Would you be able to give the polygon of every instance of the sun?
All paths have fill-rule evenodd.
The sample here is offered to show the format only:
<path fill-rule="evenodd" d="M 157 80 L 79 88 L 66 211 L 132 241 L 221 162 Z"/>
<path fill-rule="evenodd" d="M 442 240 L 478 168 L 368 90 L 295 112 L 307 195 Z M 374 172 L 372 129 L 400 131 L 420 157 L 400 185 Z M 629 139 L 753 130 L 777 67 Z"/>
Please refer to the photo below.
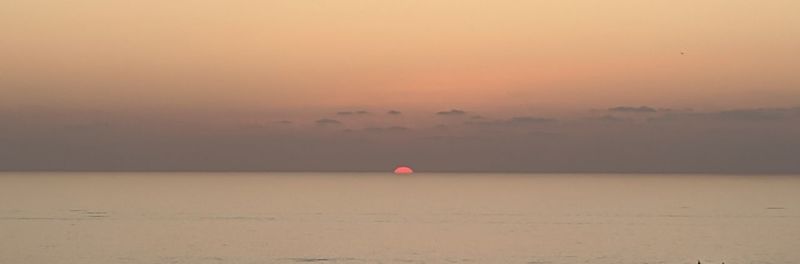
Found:
<path fill-rule="evenodd" d="M 394 173 L 397 174 L 411 174 L 415 172 L 410 168 L 411 167 L 406 166 L 399 166 L 395 168 Z"/>

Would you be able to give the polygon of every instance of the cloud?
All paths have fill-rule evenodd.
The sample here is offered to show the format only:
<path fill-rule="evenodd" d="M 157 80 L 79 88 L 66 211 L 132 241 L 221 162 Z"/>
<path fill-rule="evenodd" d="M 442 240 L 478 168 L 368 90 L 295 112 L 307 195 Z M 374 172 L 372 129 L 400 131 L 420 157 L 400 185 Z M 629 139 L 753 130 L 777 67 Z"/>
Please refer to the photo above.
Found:
<path fill-rule="evenodd" d="M 345 116 L 360 115 L 364 115 L 369 114 L 369 112 L 365 110 L 360 110 L 356 111 L 341 111 L 336 113 L 336 115 Z"/>
<path fill-rule="evenodd" d="M 490 126 L 521 126 L 541 124 L 550 124 L 559 122 L 557 119 L 551 118 L 528 116 L 517 116 L 519 117 L 514 117 L 504 120 L 480 121 L 465 121 L 464 124 L 467 125 Z"/>
<path fill-rule="evenodd" d="M 562 136 L 562 134 L 560 133 L 545 131 L 540 131 L 536 130 L 534 131 L 529 131 L 527 134 L 531 136 L 540 137 L 547 137 Z"/>
<path fill-rule="evenodd" d="M 629 121 L 633 121 L 630 119 L 625 119 L 621 118 L 611 115 L 602 115 L 604 116 L 586 118 L 586 120 L 591 121 L 595 121 L 611 123 L 615 123 Z"/>
<path fill-rule="evenodd" d="M 281 126 L 288 126 L 293 124 L 293 121 L 287 120 L 277 120 L 279 121 L 268 122 L 260 121 L 256 121 L 246 122 L 239 125 L 240 128 L 247 130 L 259 129 L 274 128 Z"/>
<path fill-rule="evenodd" d="M 399 126 L 391 126 L 389 127 L 369 127 L 362 129 L 366 132 L 374 133 L 395 132 L 401 132 L 408 131 L 409 129 L 405 127 Z"/>
<path fill-rule="evenodd" d="M 725 121 L 748 122 L 778 121 L 800 118 L 800 106 L 793 108 L 752 108 L 736 109 L 713 112 L 686 112 L 672 113 L 657 117 L 650 118 L 649 121 L 677 121 L 700 120 L 704 122 L 720 122 Z"/>
<path fill-rule="evenodd" d="M 436 113 L 436 115 L 445 116 L 461 116 L 466 114 L 466 112 L 462 110 L 454 109 L 452 109 L 448 111 L 441 111 Z"/>
<path fill-rule="evenodd" d="M 514 117 L 508 120 L 507 122 L 511 124 L 525 125 L 530 124 L 544 124 L 553 123 L 557 122 L 557 119 L 549 118 L 536 117 L 526 116 L 523 116 L 519 117 Z"/>
<path fill-rule="evenodd" d="M 391 110 L 387 111 L 387 114 L 392 115 L 401 115 L 402 113 L 402 112 L 394 110 Z"/>
<path fill-rule="evenodd" d="M 209 118 L 205 115 L 165 116 L 149 119 L 109 116 L 63 115 L 59 113 L 23 118 L 0 111 L 0 124 L 5 126 L 0 132 L 0 168 L 7 170 L 283 170 L 299 171 L 318 170 L 343 171 L 386 170 L 399 160 L 426 171 L 514 171 L 537 172 L 633 172 L 778 173 L 800 173 L 800 108 L 745 108 L 700 112 L 679 110 L 638 115 L 613 112 L 583 112 L 555 115 L 518 114 L 479 120 L 469 119 L 474 113 L 468 113 L 461 118 L 438 118 L 430 111 L 428 117 L 404 119 L 402 123 L 391 123 L 387 120 L 365 120 L 361 123 L 329 113 L 306 121 L 305 125 L 294 127 L 280 124 L 290 120 L 297 126 L 302 121 L 286 116 L 273 116 L 254 125 L 264 125 L 266 129 L 254 131 L 229 128 L 240 123 L 239 119 Z M 108 120 L 120 126 L 98 130 L 64 129 L 64 124 L 84 124 L 93 120 Z M 643 122 L 651 118 L 667 117 L 668 122 Z M 603 123 L 606 118 L 610 122 L 623 118 L 623 123 Z M 376 113 L 384 117 L 386 109 Z M 448 124 L 436 127 L 437 121 Z"/>
<path fill-rule="evenodd" d="M 678 121 L 693 120 L 698 119 L 709 115 L 707 113 L 685 112 L 680 113 L 670 113 L 663 115 L 651 117 L 647 119 L 646 118 L 647 122 L 671 122 Z"/>
<path fill-rule="evenodd" d="M 616 107 L 610 108 L 607 110 L 614 112 L 636 113 L 654 113 L 658 111 L 654 108 L 646 106 L 635 107 L 629 106 L 618 106 Z"/>
<path fill-rule="evenodd" d="M 800 108 L 757 108 L 755 109 L 740 109 L 717 112 L 712 114 L 715 117 L 724 120 L 749 121 L 770 121 L 796 117 L 800 114 Z"/>
<path fill-rule="evenodd" d="M 314 122 L 318 125 L 341 125 L 341 122 L 334 119 L 324 118 L 322 119 L 317 120 Z"/>

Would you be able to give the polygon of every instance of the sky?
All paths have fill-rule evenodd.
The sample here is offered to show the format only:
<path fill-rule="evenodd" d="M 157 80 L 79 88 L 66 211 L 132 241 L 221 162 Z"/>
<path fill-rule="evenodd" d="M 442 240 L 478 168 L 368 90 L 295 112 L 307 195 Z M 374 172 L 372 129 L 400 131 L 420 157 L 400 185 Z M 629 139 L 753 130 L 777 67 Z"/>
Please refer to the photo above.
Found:
<path fill-rule="evenodd" d="M 6 0 L 0 2 L 0 146 L 0 170 L 134 170 L 389 171 L 401 164 L 427 171 L 800 173 L 800 51 L 800 1 L 778 0 L 639 1 L 629 0 L 583 1 L 346 1 L 194 1 Z"/>

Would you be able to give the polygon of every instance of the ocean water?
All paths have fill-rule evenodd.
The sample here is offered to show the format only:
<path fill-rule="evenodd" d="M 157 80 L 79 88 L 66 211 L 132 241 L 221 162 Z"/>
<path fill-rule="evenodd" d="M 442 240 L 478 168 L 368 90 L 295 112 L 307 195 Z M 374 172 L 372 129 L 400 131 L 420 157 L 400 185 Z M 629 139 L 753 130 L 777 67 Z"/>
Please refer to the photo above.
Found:
<path fill-rule="evenodd" d="M 0 263 L 325 263 L 697 263 L 800 263 L 800 176 L 730 175 L 493 174 L 419 174 L 399 176 L 388 173 L 1 173 L 0 178 Z"/>

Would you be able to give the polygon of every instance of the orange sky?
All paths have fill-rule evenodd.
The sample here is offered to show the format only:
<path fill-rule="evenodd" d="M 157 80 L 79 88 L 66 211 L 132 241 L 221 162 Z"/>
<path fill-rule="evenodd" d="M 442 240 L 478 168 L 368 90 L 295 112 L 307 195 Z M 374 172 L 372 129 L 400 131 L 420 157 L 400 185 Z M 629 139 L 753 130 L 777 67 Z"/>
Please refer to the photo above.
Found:
<path fill-rule="evenodd" d="M 129 170 L 388 171 L 398 164 L 408 164 L 421 171 L 800 173 L 800 0 L 712 0 L 494 1 L 318 0 L 255 1 L 149 0 L 127 1 L 93 0 L 0 0 L 0 170 Z"/>
<path fill-rule="evenodd" d="M 798 1 L 648 1 L 626 0 L 592 1 L 293 1 L 115 1 L 93 0 L 64 1 L 8 0 L 0 3 L 0 104 L 7 106 L 44 106 L 98 109 L 222 108 L 229 109 L 279 109 L 290 112 L 318 108 L 371 108 L 436 109 L 463 108 L 497 112 L 506 109 L 587 109 L 623 105 L 650 105 L 661 107 L 725 108 L 798 105 L 800 101 L 800 21 Z"/>

